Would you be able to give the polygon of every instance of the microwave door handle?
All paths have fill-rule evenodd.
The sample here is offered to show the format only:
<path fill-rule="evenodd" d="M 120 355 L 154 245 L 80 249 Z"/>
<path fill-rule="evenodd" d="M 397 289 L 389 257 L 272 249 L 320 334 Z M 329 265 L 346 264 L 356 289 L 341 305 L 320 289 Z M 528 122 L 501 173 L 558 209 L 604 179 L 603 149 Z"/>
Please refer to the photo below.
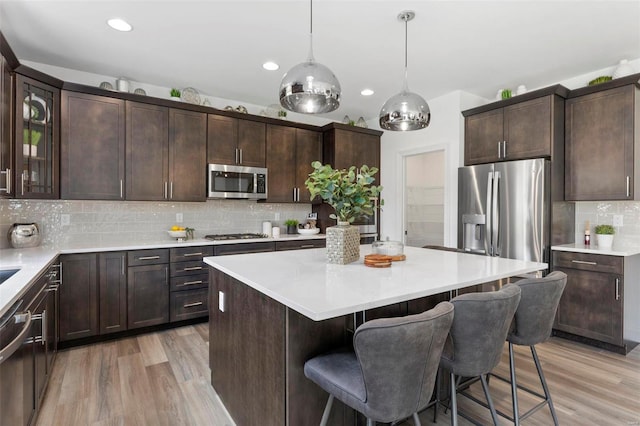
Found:
<path fill-rule="evenodd" d="M 486 202 L 485 206 L 486 210 L 486 229 L 484 241 L 485 249 L 486 253 L 491 256 L 493 253 L 492 236 L 493 238 L 492 225 L 492 204 L 493 172 L 489 172 L 487 180 L 486 197 Z"/>
<path fill-rule="evenodd" d="M 500 236 L 500 180 L 501 177 L 500 172 L 495 172 L 494 176 L 493 193 L 493 205 L 492 209 L 493 219 L 493 231 L 494 251 L 494 256 L 500 256 L 500 249 L 501 245 Z"/>

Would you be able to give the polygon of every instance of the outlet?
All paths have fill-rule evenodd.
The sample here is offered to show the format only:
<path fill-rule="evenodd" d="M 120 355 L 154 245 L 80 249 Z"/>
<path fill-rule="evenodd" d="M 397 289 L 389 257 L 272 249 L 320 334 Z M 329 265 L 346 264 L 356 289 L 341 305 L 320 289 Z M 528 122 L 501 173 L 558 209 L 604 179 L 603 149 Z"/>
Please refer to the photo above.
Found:
<path fill-rule="evenodd" d="M 623 225 L 623 215 L 613 215 L 613 226 L 620 227 L 624 226 Z"/>
<path fill-rule="evenodd" d="M 311 212 L 313 213 L 308 213 L 307 218 L 309 220 L 317 220 L 317 212 Z"/>
<path fill-rule="evenodd" d="M 60 217 L 61 224 L 62 226 L 66 226 L 70 225 L 70 215 L 68 214 L 61 214 Z"/>
<path fill-rule="evenodd" d="M 274 215 L 274 220 L 276 220 L 276 221 L 280 220 L 280 213 L 278 212 L 277 211 Z"/>
<path fill-rule="evenodd" d="M 176 223 L 182 223 L 183 221 L 183 213 L 176 213 Z"/>

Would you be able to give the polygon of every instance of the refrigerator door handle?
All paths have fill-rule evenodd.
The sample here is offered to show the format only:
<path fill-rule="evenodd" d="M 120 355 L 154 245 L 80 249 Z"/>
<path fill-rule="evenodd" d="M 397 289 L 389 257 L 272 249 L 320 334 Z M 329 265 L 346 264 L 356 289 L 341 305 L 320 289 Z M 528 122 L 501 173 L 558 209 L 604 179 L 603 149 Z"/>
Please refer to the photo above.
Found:
<path fill-rule="evenodd" d="M 493 198 L 492 193 L 494 174 L 493 171 L 488 173 L 487 186 L 486 214 L 487 220 L 486 219 L 485 245 L 486 251 L 491 257 L 493 254 L 493 245 L 492 241 L 493 235 L 493 227 L 492 202 Z"/>
<path fill-rule="evenodd" d="M 500 172 L 494 172 L 493 182 L 492 199 L 492 230 L 493 256 L 500 256 L 500 210 L 500 201 L 499 196 L 500 192 Z"/>

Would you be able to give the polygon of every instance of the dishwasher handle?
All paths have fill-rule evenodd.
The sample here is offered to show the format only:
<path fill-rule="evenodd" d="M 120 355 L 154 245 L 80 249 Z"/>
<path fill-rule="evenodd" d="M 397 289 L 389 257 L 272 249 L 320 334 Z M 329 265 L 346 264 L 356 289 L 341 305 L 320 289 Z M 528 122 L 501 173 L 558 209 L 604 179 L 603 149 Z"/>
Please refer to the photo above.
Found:
<path fill-rule="evenodd" d="M 16 338 L 12 341 L 6 346 L 0 350 L 0 365 L 6 359 L 15 353 L 22 344 L 26 337 L 29 333 L 31 329 L 31 320 L 32 316 L 30 310 L 25 314 L 19 314 L 14 316 L 16 323 L 22 322 L 26 323 L 23 328 Z"/>

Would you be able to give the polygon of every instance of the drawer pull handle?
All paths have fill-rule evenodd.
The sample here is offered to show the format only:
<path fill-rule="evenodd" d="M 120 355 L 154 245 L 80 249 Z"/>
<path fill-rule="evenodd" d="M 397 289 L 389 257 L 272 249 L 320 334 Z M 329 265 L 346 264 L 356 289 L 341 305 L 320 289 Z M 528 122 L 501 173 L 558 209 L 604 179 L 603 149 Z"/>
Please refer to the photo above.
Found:
<path fill-rule="evenodd" d="M 185 282 L 181 284 L 177 285 L 179 287 L 192 285 L 203 284 L 203 282 L 202 280 L 199 280 L 195 281 L 191 281 Z"/>
<path fill-rule="evenodd" d="M 301 249 L 310 248 L 314 248 L 314 245 L 312 244 L 309 244 L 305 245 L 301 245 L 300 247 Z"/>
<path fill-rule="evenodd" d="M 153 260 L 160 259 L 160 256 L 142 256 L 144 257 L 139 257 L 138 260 Z"/>
<path fill-rule="evenodd" d="M 585 261 L 577 260 L 573 260 L 570 262 L 580 264 L 593 265 L 597 265 L 597 262 Z"/>
<path fill-rule="evenodd" d="M 198 252 L 196 253 L 187 253 L 183 255 L 183 257 L 198 256 L 204 255 L 203 254 L 202 252 Z"/>
<path fill-rule="evenodd" d="M 196 267 L 186 267 L 182 269 L 185 271 L 191 271 L 200 270 L 203 268 L 200 266 Z"/>
<path fill-rule="evenodd" d="M 196 302 L 192 303 L 183 305 L 183 308 L 187 308 L 199 306 L 203 305 L 203 302 Z"/>
<path fill-rule="evenodd" d="M 616 278 L 615 283 L 616 284 L 615 291 L 615 298 L 616 300 L 620 300 L 620 287 L 619 289 L 620 279 L 618 278 Z"/>

